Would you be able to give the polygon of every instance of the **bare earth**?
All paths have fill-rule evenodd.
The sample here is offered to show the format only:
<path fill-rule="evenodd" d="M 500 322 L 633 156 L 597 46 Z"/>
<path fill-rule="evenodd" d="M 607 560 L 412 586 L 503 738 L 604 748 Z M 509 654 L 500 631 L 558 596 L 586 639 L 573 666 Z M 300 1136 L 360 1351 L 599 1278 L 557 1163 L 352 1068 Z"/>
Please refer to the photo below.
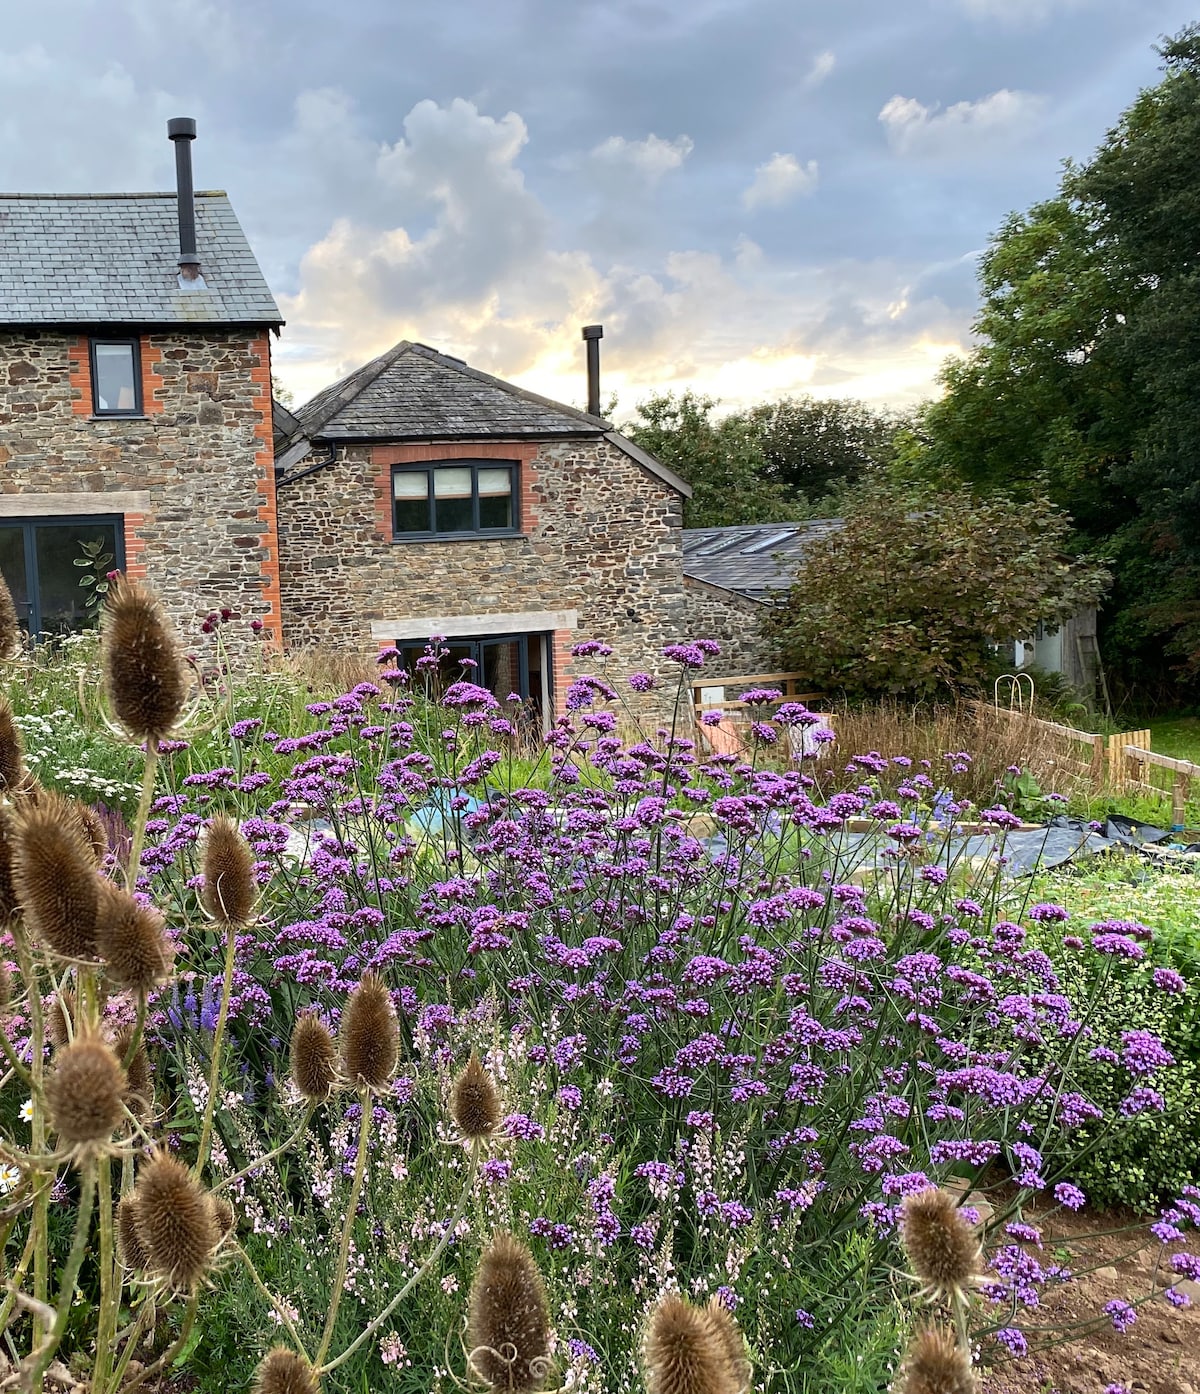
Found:
<path fill-rule="evenodd" d="M 1042 1225 L 1045 1256 L 1059 1257 L 1078 1273 L 1092 1270 L 1075 1282 L 1051 1289 L 1043 1299 L 1043 1325 L 1060 1327 L 1100 1320 L 1073 1340 L 1037 1352 L 1031 1335 L 1029 1358 L 995 1366 L 983 1386 L 984 1394 L 1100 1394 L 1110 1385 L 1120 1385 L 1133 1394 L 1200 1394 L 1200 1284 L 1185 1282 L 1179 1285 L 1192 1299 L 1192 1306 L 1182 1310 L 1172 1307 L 1161 1294 L 1137 1306 L 1137 1323 L 1123 1334 L 1117 1333 L 1102 1309 L 1113 1298 L 1135 1303 L 1140 1296 L 1170 1283 L 1168 1255 L 1184 1248 L 1200 1253 L 1197 1235 L 1165 1252 L 1143 1223 L 1132 1230 L 1091 1240 L 1085 1237 L 1092 1232 L 1116 1229 L 1134 1222 L 1124 1215 L 1057 1214 Z"/>

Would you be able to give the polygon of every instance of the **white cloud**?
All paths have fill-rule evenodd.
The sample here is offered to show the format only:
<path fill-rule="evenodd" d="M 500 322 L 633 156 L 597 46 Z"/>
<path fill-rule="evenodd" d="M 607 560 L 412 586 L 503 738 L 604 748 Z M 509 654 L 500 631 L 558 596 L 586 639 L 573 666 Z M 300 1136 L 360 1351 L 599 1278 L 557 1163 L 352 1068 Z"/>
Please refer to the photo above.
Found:
<path fill-rule="evenodd" d="M 816 187 L 818 180 L 818 163 L 812 159 L 802 166 L 793 154 L 777 153 L 756 168 L 754 180 L 742 193 L 742 203 L 747 209 L 782 206 L 800 195 L 811 193 Z"/>
<path fill-rule="evenodd" d="M 878 116 L 893 150 L 902 155 L 954 156 L 973 153 L 982 146 L 1008 142 L 1028 134 L 1046 105 L 1045 98 L 1033 93 L 1001 89 L 974 102 L 961 101 L 939 111 L 938 106 L 927 106 L 913 98 L 895 95 L 883 106 Z"/>
<path fill-rule="evenodd" d="M 304 252 L 296 295 L 279 297 L 288 325 L 276 356 L 276 369 L 300 402 L 403 337 L 430 343 L 483 369 L 566 402 L 582 403 L 585 389 L 579 325 L 604 322 L 603 391 L 617 391 L 624 414 L 652 392 L 697 387 L 734 405 L 807 390 L 911 401 L 929 393 L 943 350 L 965 340 L 967 325 L 918 284 L 922 268 L 854 262 L 799 271 L 785 268 L 745 236 L 718 252 L 681 246 L 651 262 L 602 261 L 599 253 L 563 243 L 567 235 L 525 181 L 520 166 L 529 136 L 519 115 L 491 118 L 468 102 L 420 103 L 404 118 L 402 139 L 388 144 L 360 133 L 352 103 L 326 92 L 301 103 L 288 141 L 315 178 L 359 182 L 353 203 L 330 195 L 324 205 L 347 210 Z M 789 156 L 806 188 L 814 178 Z"/>
<path fill-rule="evenodd" d="M 610 136 L 591 150 L 589 159 L 603 165 L 628 168 L 650 184 L 656 183 L 666 174 L 681 167 L 694 148 L 694 143 L 688 135 L 681 135 L 672 141 L 665 140 L 652 133 L 643 140 L 630 140 L 618 135 Z"/>
<path fill-rule="evenodd" d="M 825 50 L 815 57 L 804 79 L 805 86 L 815 87 L 821 84 L 833 71 L 836 65 L 836 56 L 831 50 Z"/>
<path fill-rule="evenodd" d="M 70 192 L 173 188 L 173 152 L 166 138 L 166 120 L 184 110 L 196 111 L 161 90 L 140 85 L 122 64 L 79 58 L 36 44 L 0 52 L 0 89 L 5 95 L 0 116 L 0 187 L 13 191 Z M 81 130 L 80 113 L 86 113 L 86 126 Z"/>

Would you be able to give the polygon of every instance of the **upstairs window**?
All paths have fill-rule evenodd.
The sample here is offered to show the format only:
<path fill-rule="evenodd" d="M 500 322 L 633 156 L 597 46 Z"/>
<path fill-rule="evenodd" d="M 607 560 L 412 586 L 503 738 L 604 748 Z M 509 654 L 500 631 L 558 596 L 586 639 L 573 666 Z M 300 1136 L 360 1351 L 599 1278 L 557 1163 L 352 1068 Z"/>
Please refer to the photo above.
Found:
<path fill-rule="evenodd" d="M 124 339 L 93 339 L 90 346 L 93 414 L 101 416 L 138 416 L 142 414 L 141 379 L 138 340 L 134 338 Z"/>
<path fill-rule="evenodd" d="M 512 534 L 518 530 L 515 462 L 465 459 L 418 466 L 398 466 L 393 471 L 393 529 L 395 538 Z"/>

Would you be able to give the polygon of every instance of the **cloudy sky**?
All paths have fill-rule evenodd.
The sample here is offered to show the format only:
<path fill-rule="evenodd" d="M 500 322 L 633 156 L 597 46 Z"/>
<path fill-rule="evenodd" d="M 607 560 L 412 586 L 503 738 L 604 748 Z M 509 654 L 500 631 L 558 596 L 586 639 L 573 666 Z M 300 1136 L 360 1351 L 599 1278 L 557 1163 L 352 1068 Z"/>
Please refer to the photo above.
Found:
<path fill-rule="evenodd" d="M 1192 0 L 717 0 L 44 0 L 5 6 L 0 52 L 0 188 L 43 192 L 173 188 L 168 116 L 197 118 L 196 186 L 227 189 L 287 320 L 275 371 L 300 401 L 401 338 L 417 339 L 556 398 L 583 404 L 581 324 L 604 322 L 604 390 L 619 393 L 618 419 L 653 392 L 695 387 L 732 405 L 806 392 L 906 405 L 934 393 L 938 364 L 970 340 L 977 255 L 1005 215 L 1052 193 L 1062 158 L 1086 159 L 1140 88 L 1158 80 L 1154 44 L 1199 15 Z"/>

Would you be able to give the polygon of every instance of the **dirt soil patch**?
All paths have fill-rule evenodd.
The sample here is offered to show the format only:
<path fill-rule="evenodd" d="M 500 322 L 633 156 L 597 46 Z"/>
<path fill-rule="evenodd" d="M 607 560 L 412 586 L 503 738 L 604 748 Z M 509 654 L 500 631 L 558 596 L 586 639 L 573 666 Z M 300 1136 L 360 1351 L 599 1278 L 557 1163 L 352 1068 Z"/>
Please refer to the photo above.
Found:
<path fill-rule="evenodd" d="M 1036 1343 L 1054 1340 L 1054 1336 L 1030 1336 L 1030 1356 L 994 1367 L 983 1383 L 984 1394 L 1099 1394 L 1112 1384 L 1136 1394 L 1200 1394 L 1200 1284 L 1185 1281 L 1177 1285 L 1191 1298 L 1191 1307 L 1177 1310 L 1160 1294 L 1172 1282 L 1168 1255 L 1184 1250 L 1200 1254 L 1200 1237 L 1192 1233 L 1186 1243 L 1163 1247 L 1143 1223 L 1128 1215 L 1058 1212 L 1044 1221 L 1027 1216 L 1042 1228 L 1044 1263 L 1058 1259 L 1080 1275 L 1075 1281 L 1048 1289 L 1039 1312 L 1029 1313 L 1028 1325 L 1064 1328 L 1095 1322 L 1071 1341 L 1040 1349 Z M 1103 1307 L 1114 1299 L 1136 1304 L 1137 1322 L 1123 1333 L 1116 1332 Z M 1153 1290 L 1157 1294 L 1148 1301 L 1138 1301 Z"/>

